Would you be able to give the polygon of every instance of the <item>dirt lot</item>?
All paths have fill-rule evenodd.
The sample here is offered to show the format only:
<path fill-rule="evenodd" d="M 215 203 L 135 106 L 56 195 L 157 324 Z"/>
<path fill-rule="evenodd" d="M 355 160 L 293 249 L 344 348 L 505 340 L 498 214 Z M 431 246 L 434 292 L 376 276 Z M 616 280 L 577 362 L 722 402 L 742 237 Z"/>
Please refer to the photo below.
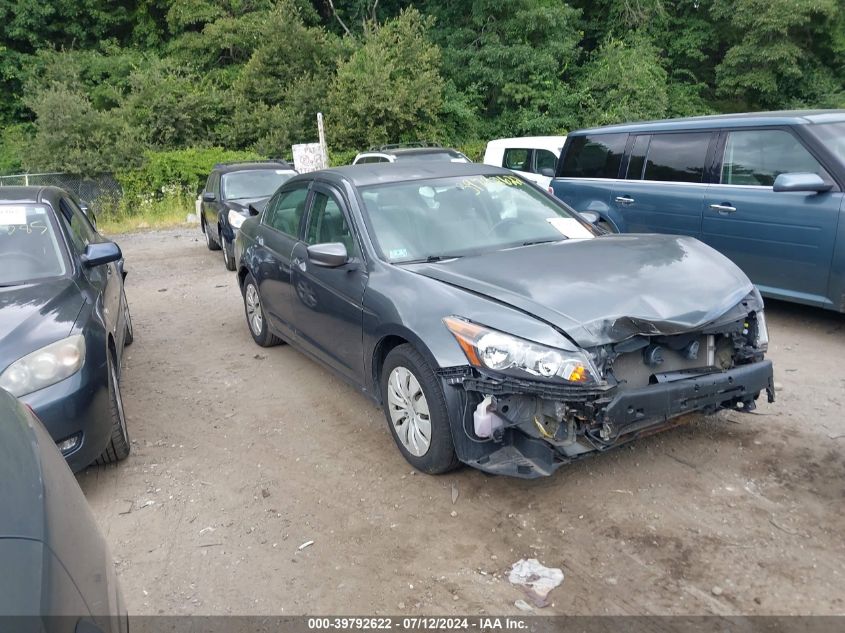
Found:
<path fill-rule="evenodd" d="M 131 614 L 428 614 L 519 613 L 513 603 L 523 595 L 502 576 L 514 561 L 528 556 L 564 570 L 566 578 L 543 613 L 592 614 L 845 614 L 845 415 L 845 316 L 770 301 L 767 312 L 779 391 L 776 405 L 761 405 L 756 415 L 725 414 L 709 419 L 694 417 L 690 424 L 594 459 L 565 468 L 549 479 L 528 481 L 491 477 L 467 468 L 441 478 L 414 474 L 393 444 L 381 411 L 327 371 L 287 346 L 263 350 L 250 340 L 233 274 L 224 270 L 221 254 L 207 251 L 196 229 L 121 236 L 129 272 L 127 291 L 134 319 L 136 343 L 128 349 L 122 381 L 134 453 L 117 468 L 90 469 L 78 477 L 110 544 Z"/>

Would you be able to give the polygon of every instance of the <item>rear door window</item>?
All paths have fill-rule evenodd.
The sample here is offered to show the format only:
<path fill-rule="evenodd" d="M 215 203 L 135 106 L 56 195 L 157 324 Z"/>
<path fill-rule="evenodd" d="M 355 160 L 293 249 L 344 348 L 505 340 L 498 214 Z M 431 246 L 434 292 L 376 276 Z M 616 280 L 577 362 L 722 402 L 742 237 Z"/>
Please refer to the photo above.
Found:
<path fill-rule="evenodd" d="M 655 134 L 651 139 L 648 149 L 643 176 L 643 180 L 676 182 L 699 183 L 703 182 L 707 152 L 711 137 L 710 131 L 701 133 L 691 133 Z"/>
<path fill-rule="evenodd" d="M 618 177 L 619 169 L 627 140 L 628 134 L 598 134 L 594 135 L 574 137 L 569 144 L 558 175 L 562 177 L 587 178 L 605 178 L 614 179 Z"/>
<path fill-rule="evenodd" d="M 268 208 L 265 214 L 265 224 L 287 235 L 295 238 L 299 237 L 299 228 L 304 213 L 308 190 L 307 185 L 290 191 L 280 193 L 272 208 Z"/>
<path fill-rule="evenodd" d="M 728 132 L 721 170 L 721 184 L 771 187 L 778 176 L 783 173 L 808 172 L 817 174 L 827 182 L 833 182 L 828 174 L 796 137 L 786 130 L 742 130 Z"/>
<path fill-rule="evenodd" d="M 508 169 L 527 172 L 531 172 L 531 150 L 523 148 L 507 148 L 504 152 L 502 166 Z"/>

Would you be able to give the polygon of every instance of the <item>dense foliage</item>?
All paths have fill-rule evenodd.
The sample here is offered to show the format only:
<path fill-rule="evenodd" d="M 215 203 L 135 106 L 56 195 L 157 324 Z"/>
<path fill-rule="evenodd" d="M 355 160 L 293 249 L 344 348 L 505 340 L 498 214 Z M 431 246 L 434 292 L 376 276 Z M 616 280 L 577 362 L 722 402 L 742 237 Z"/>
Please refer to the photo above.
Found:
<path fill-rule="evenodd" d="M 4 97 L 0 104 L 0 171 L 57 170 L 86 174 L 112 170 L 133 187 L 149 186 L 171 167 L 188 180 L 223 148 L 252 155 L 286 156 L 292 143 L 315 141 L 317 111 L 325 113 L 331 156 L 342 159 L 372 144 L 426 139 L 457 145 L 476 156 L 487 137 L 557 133 L 583 126 L 646 118 L 764 109 L 845 106 L 845 4 L 840 0 L 425 0 L 133 0 L 117 3 L 104 0 L 0 0 L 0 76 Z M 143 166 L 146 176 L 129 176 Z"/>

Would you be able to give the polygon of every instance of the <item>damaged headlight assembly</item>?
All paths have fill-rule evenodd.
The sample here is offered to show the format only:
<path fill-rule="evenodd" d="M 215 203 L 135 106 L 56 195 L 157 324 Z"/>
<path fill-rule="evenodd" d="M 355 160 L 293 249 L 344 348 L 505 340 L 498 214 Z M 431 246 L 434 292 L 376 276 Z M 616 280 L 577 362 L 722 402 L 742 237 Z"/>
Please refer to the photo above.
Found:
<path fill-rule="evenodd" d="M 582 351 L 567 350 L 545 346 L 477 324 L 457 316 L 451 316 L 443 319 L 445 325 L 455 337 L 470 364 L 475 367 L 521 378 L 552 380 L 585 385 L 600 383 L 600 375 L 591 359 Z"/>
<path fill-rule="evenodd" d="M 764 311 L 760 310 L 755 314 L 756 327 L 753 342 L 755 348 L 762 352 L 767 352 L 768 348 L 769 338 L 767 326 L 765 318 Z"/>

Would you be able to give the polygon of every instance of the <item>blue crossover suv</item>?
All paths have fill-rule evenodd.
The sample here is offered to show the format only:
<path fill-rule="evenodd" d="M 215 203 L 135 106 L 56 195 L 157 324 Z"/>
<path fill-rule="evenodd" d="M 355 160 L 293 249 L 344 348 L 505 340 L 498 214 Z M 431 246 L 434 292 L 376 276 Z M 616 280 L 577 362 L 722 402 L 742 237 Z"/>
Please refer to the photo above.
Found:
<path fill-rule="evenodd" d="M 569 133 L 550 191 L 605 229 L 628 233 L 664 233 L 694 236 L 729 257 L 746 273 L 764 295 L 845 312 L 845 194 L 845 110 L 830 110 L 723 115 L 611 126 Z"/>

